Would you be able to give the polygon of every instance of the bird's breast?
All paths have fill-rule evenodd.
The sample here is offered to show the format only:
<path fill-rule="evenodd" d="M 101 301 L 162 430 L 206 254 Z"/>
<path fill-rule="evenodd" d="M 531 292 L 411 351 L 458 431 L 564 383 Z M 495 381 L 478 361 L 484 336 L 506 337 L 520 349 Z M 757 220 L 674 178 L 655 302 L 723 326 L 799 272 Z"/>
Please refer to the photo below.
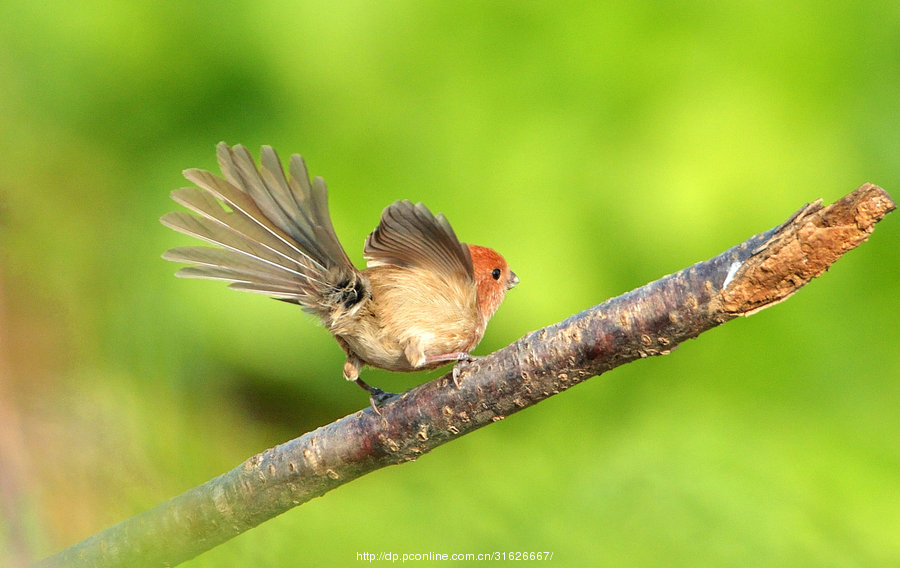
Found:
<path fill-rule="evenodd" d="M 346 342 L 350 350 L 369 365 L 396 371 L 410 371 L 417 370 L 407 359 L 404 350 L 411 341 L 417 341 L 427 357 L 457 352 L 469 352 L 478 344 L 484 332 L 482 319 L 478 311 L 474 286 L 424 271 L 385 266 L 365 270 L 371 284 L 372 298 L 350 318 L 331 330 Z"/>

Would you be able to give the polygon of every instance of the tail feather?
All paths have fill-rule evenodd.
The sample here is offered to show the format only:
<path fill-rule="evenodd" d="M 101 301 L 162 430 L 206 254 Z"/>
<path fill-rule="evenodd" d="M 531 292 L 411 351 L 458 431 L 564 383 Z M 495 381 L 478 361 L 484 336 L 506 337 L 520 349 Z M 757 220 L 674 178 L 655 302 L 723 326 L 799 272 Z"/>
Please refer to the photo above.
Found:
<path fill-rule="evenodd" d="M 308 298 L 292 284 L 279 285 L 272 282 L 261 283 L 256 277 L 224 268 L 190 266 L 180 269 L 176 275 L 186 278 L 198 278 L 230 282 L 229 287 L 237 290 L 253 292 L 267 295 L 274 298 L 301 304 Z"/>
<path fill-rule="evenodd" d="M 346 296 L 367 297 L 358 292 L 369 284 L 348 258 L 335 233 L 328 210 L 326 185 L 320 177 L 310 182 L 305 164 L 299 155 L 291 156 L 290 175 L 287 179 L 277 154 L 271 147 L 263 146 L 259 170 L 248 151 L 242 146 L 229 147 L 221 142 L 216 149 L 224 179 L 200 169 L 185 170 L 185 177 L 199 186 L 172 191 L 172 198 L 197 215 L 175 211 L 160 218 L 164 225 L 219 247 L 179 247 L 166 252 L 163 258 L 190 265 L 179 270 L 176 276 L 229 281 L 232 288 L 298 303 L 327 321 L 339 304 L 349 307 Z"/>
<path fill-rule="evenodd" d="M 257 225 L 250 223 L 240 215 L 226 212 L 211 198 L 200 190 L 186 188 L 172 192 L 173 199 L 195 212 L 201 214 L 200 218 L 189 216 L 193 219 L 198 219 L 208 232 L 215 234 L 222 232 L 231 233 L 231 239 L 239 241 L 248 246 L 237 247 L 249 254 L 260 255 L 284 266 L 300 269 L 306 265 L 297 261 L 290 247 L 279 241 L 270 237 L 268 233 Z M 171 227 L 183 232 L 195 228 L 196 223 L 186 226 L 184 221 L 164 217 L 162 222 L 172 224 L 173 220 L 178 226 Z M 207 209 L 198 208 L 196 202 L 202 198 Z M 245 249 L 256 247 L 260 252 L 252 252 Z M 186 233 L 194 236 L 203 237 L 194 233 Z M 220 242 L 215 242 L 219 244 L 226 245 Z"/>
<path fill-rule="evenodd" d="M 308 296 L 297 292 L 291 289 L 275 287 L 268 284 L 262 284 L 254 282 L 245 282 L 233 281 L 228 287 L 236 290 L 266 295 L 273 298 L 298 304 L 309 309 L 308 302 Z"/>
<path fill-rule="evenodd" d="M 221 143 L 217 148 L 220 167 L 227 180 L 233 185 L 244 189 L 266 218 L 301 245 L 316 259 L 326 261 L 325 269 L 334 264 L 352 265 L 334 231 L 327 208 L 327 190 L 323 179 L 317 177 L 311 185 L 305 164 L 299 155 L 294 155 L 291 160 L 291 185 L 285 178 L 281 163 L 274 149 L 269 146 L 263 146 L 261 152 L 261 169 L 257 169 L 250 154 L 245 147 L 238 145 L 231 148 Z"/>
<path fill-rule="evenodd" d="M 208 193 L 208 195 L 220 200 L 228 206 L 236 216 L 230 216 L 215 199 L 189 199 L 185 201 L 179 200 L 187 194 L 182 190 L 176 190 L 171 197 L 177 201 L 207 218 L 212 217 L 237 230 L 242 229 L 249 237 L 285 252 L 297 264 L 305 258 L 310 268 L 325 269 L 325 265 L 311 255 L 292 238 L 271 221 L 248 195 L 228 182 L 203 170 L 191 169 L 184 172 L 185 177 L 198 185 L 202 189 L 186 188 L 189 192 Z"/>
<path fill-rule="evenodd" d="M 311 183 L 306 165 L 301 155 L 293 154 L 290 160 L 290 183 L 291 193 L 297 198 L 298 212 L 309 211 L 309 215 L 304 217 L 310 220 L 309 224 L 313 229 L 313 240 L 321 245 L 327 257 L 341 259 L 352 265 L 337 237 L 328 211 L 327 190 L 324 178 L 316 176 Z"/>
<path fill-rule="evenodd" d="M 230 225 L 221 225 L 206 218 L 198 217 L 180 211 L 166 214 L 162 217 L 161 222 L 172 229 L 197 238 L 211 244 L 221 246 L 227 251 L 255 259 L 269 266 L 273 269 L 290 271 L 299 278 L 307 278 L 313 281 L 320 281 L 316 276 L 317 272 L 310 270 L 302 264 L 293 260 L 274 249 L 271 244 L 255 240 L 236 231 Z"/>
<path fill-rule="evenodd" d="M 279 287 L 290 287 L 297 289 L 296 283 L 297 277 L 303 275 L 284 267 L 274 266 L 256 257 L 248 256 L 233 251 L 201 246 L 181 247 L 169 250 L 162 257 L 167 260 L 194 265 L 191 271 L 181 270 L 175 275 L 181 277 L 204 277 L 206 273 L 220 275 L 224 269 L 235 276 L 235 281 L 265 281 Z"/>

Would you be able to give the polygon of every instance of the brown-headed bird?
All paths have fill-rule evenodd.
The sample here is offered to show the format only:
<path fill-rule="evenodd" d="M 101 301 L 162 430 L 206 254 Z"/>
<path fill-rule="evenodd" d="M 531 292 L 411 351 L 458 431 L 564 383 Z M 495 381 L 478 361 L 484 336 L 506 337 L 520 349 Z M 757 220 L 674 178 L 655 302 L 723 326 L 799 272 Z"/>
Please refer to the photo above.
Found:
<path fill-rule="evenodd" d="M 178 247 L 165 252 L 164 259 L 190 264 L 177 272 L 176 276 L 229 281 L 231 288 L 262 294 L 298 305 L 321 320 L 347 355 L 342 374 L 368 391 L 374 406 L 391 395 L 367 384 L 358 375 L 364 365 L 395 371 L 415 371 L 473 358 L 469 354 L 482 339 L 487 323 L 518 279 L 501 255 L 489 248 L 461 243 L 443 214 L 434 215 L 423 204 L 397 200 L 383 211 L 380 223 L 366 239 L 364 250 L 367 268 L 359 271 L 349 259 L 334 230 L 328 210 L 326 184 L 320 176 L 310 181 L 304 159 L 295 153 L 291 158 L 288 178 L 277 155 L 272 147 L 262 147 L 260 169 L 244 146 L 230 147 L 223 142 L 216 148 L 223 179 L 199 168 L 186 170 L 183 175 L 198 186 L 172 191 L 172 198 L 198 215 L 173 211 L 160 219 L 164 225 L 219 247 Z"/>

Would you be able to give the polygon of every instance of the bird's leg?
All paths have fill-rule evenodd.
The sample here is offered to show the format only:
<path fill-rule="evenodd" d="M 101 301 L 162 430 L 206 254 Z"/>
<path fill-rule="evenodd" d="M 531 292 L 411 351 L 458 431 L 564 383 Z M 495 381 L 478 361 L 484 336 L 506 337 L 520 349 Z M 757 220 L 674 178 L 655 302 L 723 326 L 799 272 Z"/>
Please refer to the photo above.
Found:
<path fill-rule="evenodd" d="M 454 361 L 458 363 L 452 370 L 451 376 L 455 386 L 459 389 L 460 387 L 459 377 L 461 371 L 465 369 L 465 365 L 474 362 L 480 358 L 467 352 L 459 351 L 435 355 L 425 355 L 423 347 L 419 338 L 413 338 L 407 344 L 404 351 L 406 358 L 414 368 L 428 367 L 436 363 L 452 362 Z"/>
<path fill-rule="evenodd" d="M 428 364 L 441 362 L 462 361 L 472 362 L 478 359 L 477 357 L 465 352 L 451 352 L 451 353 L 436 355 L 430 355 L 425 357 L 425 363 Z"/>
<path fill-rule="evenodd" d="M 375 412 L 380 415 L 381 413 L 378 407 L 385 403 L 386 401 L 395 396 L 395 393 L 388 392 L 368 384 L 360 378 L 357 377 L 354 382 L 369 393 L 369 400 L 372 407 Z"/>
<path fill-rule="evenodd" d="M 388 392 L 368 384 L 359 377 L 359 373 L 362 363 L 358 358 L 350 355 L 344 365 L 343 374 L 346 379 L 354 382 L 369 393 L 369 400 L 372 407 L 375 412 L 380 415 L 381 413 L 378 407 L 396 394 Z"/>

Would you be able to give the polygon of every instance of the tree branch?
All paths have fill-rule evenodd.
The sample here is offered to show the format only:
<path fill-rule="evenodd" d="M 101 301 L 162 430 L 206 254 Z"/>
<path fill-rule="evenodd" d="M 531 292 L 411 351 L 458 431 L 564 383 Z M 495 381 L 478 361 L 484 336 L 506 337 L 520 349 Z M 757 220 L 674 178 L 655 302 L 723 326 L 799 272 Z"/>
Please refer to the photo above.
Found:
<path fill-rule="evenodd" d="M 449 374 L 409 391 L 382 406 L 380 416 L 368 408 L 258 454 L 231 471 L 102 532 L 43 561 L 42 566 L 171 566 L 193 557 L 289 509 L 374 470 L 412 460 L 442 444 L 534 404 L 595 375 L 642 357 L 667 354 L 682 342 L 740 315 L 746 316 L 785 300 L 847 252 L 866 240 L 877 222 L 896 207 L 889 195 L 877 186 L 866 184 L 827 208 L 820 200 L 801 209 L 780 226 L 753 237 L 715 257 L 610 300 L 549 327 L 529 333 L 507 347 L 464 367 L 457 390 Z"/>

